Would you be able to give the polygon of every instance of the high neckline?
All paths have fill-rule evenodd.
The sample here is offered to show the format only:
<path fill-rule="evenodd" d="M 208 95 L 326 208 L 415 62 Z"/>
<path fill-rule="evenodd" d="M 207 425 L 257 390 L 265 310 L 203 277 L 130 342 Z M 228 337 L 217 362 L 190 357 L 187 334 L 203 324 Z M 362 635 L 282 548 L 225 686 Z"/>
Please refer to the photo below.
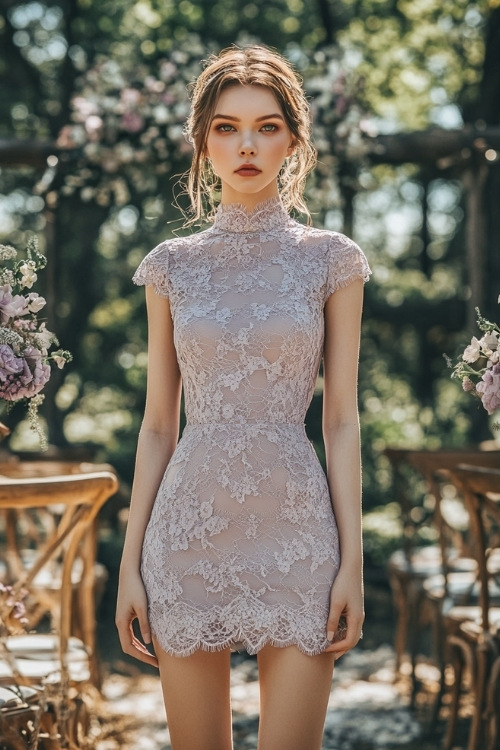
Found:
<path fill-rule="evenodd" d="M 224 231 L 241 233 L 246 232 L 260 232 L 270 230 L 285 225 L 290 221 L 290 217 L 278 195 L 257 204 L 253 210 L 248 211 L 244 205 L 236 203 L 219 204 L 214 218 L 214 228 Z"/>

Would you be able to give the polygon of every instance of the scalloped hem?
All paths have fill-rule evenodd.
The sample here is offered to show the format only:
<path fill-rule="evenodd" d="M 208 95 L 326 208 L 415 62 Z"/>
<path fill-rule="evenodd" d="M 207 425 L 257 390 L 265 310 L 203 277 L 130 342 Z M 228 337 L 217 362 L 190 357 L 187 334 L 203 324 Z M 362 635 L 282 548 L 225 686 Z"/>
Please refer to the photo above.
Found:
<path fill-rule="evenodd" d="M 226 650 L 233 652 L 238 652 L 245 651 L 250 655 L 256 654 L 265 647 L 269 645 L 278 648 L 285 648 L 291 646 L 296 646 L 300 652 L 308 656 L 315 656 L 324 652 L 331 644 L 325 639 L 324 643 L 318 648 L 308 648 L 300 641 L 295 638 L 283 639 L 285 640 L 267 637 L 256 644 L 252 644 L 249 640 L 244 638 L 237 641 L 233 639 L 229 638 L 220 643 L 216 644 L 200 640 L 195 643 L 190 647 L 179 650 L 161 642 L 161 639 L 156 636 L 154 637 L 163 651 L 172 656 L 181 657 L 185 657 L 190 656 L 197 651 L 214 652 L 220 652 Z"/>

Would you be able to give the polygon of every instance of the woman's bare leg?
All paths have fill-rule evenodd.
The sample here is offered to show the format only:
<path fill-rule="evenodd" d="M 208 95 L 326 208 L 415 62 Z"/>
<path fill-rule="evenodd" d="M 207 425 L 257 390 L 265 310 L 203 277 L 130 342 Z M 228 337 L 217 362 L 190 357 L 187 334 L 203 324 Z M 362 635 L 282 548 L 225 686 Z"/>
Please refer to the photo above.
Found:
<path fill-rule="evenodd" d="M 259 652 L 258 657 L 261 701 L 258 750 L 321 750 L 324 725 L 334 666 L 334 655 L 330 653 L 308 656 L 302 653 L 295 647 L 278 648 L 267 646 Z"/>
<path fill-rule="evenodd" d="M 160 675 L 170 735 L 172 750 L 232 750 L 232 731 L 230 697 L 230 651 L 210 652 L 198 651 L 187 657 L 175 657 L 165 653 L 155 642 L 155 650 L 159 661 Z"/>

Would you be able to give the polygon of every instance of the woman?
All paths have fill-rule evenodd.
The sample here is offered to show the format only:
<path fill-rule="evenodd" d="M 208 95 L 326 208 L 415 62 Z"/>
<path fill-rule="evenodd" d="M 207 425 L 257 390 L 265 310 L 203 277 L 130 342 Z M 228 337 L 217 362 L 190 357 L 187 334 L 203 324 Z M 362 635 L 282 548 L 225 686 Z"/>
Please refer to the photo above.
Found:
<path fill-rule="evenodd" d="M 231 48 L 210 60 L 194 86 L 187 134 L 195 148 L 188 187 L 197 220 L 208 202 L 214 224 L 207 230 L 161 243 L 141 263 L 133 281 L 146 285 L 149 337 L 147 400 L 138 445 L 130 517 L 122 559 L 116 621 L 123 651 L 159 668 L 173 750 L 229 750 L 232 746 L 229 683 L 231 649 L 243 648 L 258 655 L 261 701 L 258 750 L 320 750 L 334 661 L 359 642 L 363 620 L 360 453 L 356 387 L 363 282 L 370 272 L 362 251 L 344 235 L 304 226 L 290 218 L 287 209 L 294 208 L 309 214 L 301 196 L 306 175 L 314 165 L 308 106 L 298 78 L 287 61 L 264 47 Z M 326 476 L 304 431 L 304 416 L 311 400 L 321 358 L 324 364 L 323 430 L 327 460 Z M 187 424 L 178 443 L 181 382 L 184 392 Z M 144 643 L 154 645 L 154 657 L 131 630 L 137 618 Z"/>

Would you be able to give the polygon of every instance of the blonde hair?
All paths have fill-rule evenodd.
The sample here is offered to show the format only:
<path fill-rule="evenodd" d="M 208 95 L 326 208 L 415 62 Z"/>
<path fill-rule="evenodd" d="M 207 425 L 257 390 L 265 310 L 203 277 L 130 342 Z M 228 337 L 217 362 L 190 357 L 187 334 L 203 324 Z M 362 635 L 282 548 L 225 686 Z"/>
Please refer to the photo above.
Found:
<path fill-rule="evenodd" d="M 187 176 L 187 192 L 190 198 L 193 212 L 192 222 L 202 219 L 206 213 L 209 219 L 216 208 L 215 193 L 220 187 L 218 179 L 211 168 L 206 152 L 206 142 L 218 99 L 222 91 L 233 85 L 256 85 L 268 88 L 277 100 L 293 139 L 294 151 L 286 160 L 278 178 L 279 191 L 286 210 L 294 209 L 306 214 L 310 223 L 310 213 L 303 199 L 306 177 L 316 164 L 316 151 L 311 142 L 311 122 L 309 106 L 302 85 L 302 80 L 287 60 L 277 53 L 265 47 L 254 45 L 242 48 L 233 46 L 209 58 L 203 71 L 193 85 L 191 100 L 191 111 L 186 124 L 185 133 L 194 148 L 192 163 Z"/>

